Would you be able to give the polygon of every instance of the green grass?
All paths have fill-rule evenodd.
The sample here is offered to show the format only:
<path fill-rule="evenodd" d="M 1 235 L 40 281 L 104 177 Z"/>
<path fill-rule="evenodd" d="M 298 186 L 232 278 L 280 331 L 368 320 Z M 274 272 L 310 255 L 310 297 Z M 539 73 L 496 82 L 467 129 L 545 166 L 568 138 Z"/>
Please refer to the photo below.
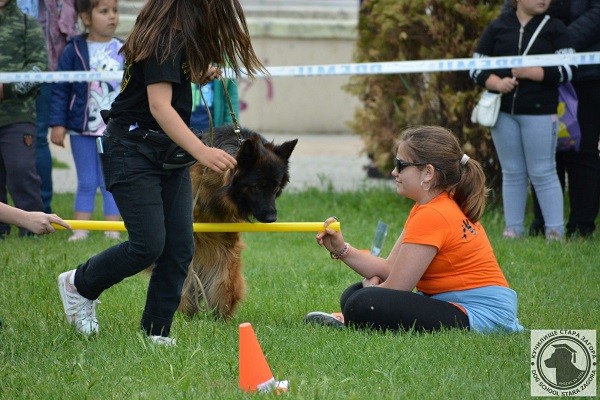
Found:
<path fill-rule="evenodd" d="M 529 334 L 491 335 L 452 331 L 435 334 L 398 334 L 332 329 L 304 325 L 303 316 L 310 310 L 337 311 L 340 292 L 359 277 L 316 245 L 313 233 L 245 233 L 244 271 L 248 286 L 247 295 L 233 320 L 224 323 L 203 315 L 190 321 L 177 314 L 172 332 L 178 342 L 177 349 L 149 346 L 138 330 L 148 277 L 142 274 L 124 281 L 103 293 L 98 310 L 102 333 L 95 339 L 85 339 L 66 324 L 55 283 L 58 273 L 74 267 L 111 244 L 100 232 L 93 232 L 87 242 L 67 243 L 68 231 L 31 239 L 18 239 L 14 233 L 0 244 L 0 315 L 5 323 L 0 335 L 0 399 L 64 399 L 232 399 L 249 397 L 238 389 L 238 324 L 251 321 L 275 378 L 290 381 L 289 399 L 393 399 L 404 398 L 435 399 L 507 399 L 530 398 Z M 549 244 L 537 237 L 510 242 L 501 238 L 502 216 L 498 210 L 489 209 L 483 221 L 508 280 L 519 295 L 519 314 L 522 324 L 528 329 L 596 329 L 600 328 L 600 246 L 597 238 Z M 347 240 L 359 248 L 369 248 L 378 218 L 390 224 L 389 236 L 382 254 L 386 256 L 401 230 L 411 203 L 383 190 L 342 193 L 308 190 L 298 193 L 286 193 L 279 199 L 280 221 L 320 221 L 331 214 L 339 217 Z M 54 211 L 70 219 L 73 199 L 72 195 L 55 195 Z"/>
<path fill-rule="evenodd" d="M 61 161 L 54 157 L 52 157 L 52 168 L 61 169 L 69 169 L 70 167 L 68 163 Z"/>

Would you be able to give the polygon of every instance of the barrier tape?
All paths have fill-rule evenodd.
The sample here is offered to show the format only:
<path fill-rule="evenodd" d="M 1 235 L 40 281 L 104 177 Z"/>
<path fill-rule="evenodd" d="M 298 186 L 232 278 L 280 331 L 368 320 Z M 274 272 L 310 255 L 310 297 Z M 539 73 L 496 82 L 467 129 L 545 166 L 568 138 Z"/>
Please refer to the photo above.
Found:
<path fill-rule="evenodd" d="M 584 53 L 560 54 L 473 58 L 442 59 L 432 60 L 361 63 L 284 66 L 266 67 L 270 77 L 298 77 L 321 76 L 362 75 L 437 72 L 466 71 L 473 69 L 495 69 L 537 66 L 578 65 L 600 64 L 600 52 L 588 52 Z M 6 72 L 0 73 L 0 83 L 16 82 L 113 81 L 122 79 L 122 71 L 109 71 L 104 72 L 92 71 L 64 71 L 32 72 Z M 232 76 L 231 71 L 225 71 L 225 76 Z M 267 75 L 257 75 L 257 77 L 267 77 Z"/>

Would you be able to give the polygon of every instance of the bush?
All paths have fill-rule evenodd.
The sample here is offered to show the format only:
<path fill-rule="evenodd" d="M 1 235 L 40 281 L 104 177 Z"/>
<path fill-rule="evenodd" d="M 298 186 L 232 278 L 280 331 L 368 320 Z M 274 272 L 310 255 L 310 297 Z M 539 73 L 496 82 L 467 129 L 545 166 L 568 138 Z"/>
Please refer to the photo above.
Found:
<path fill-rule="evenodd" d="M 380 171 L 390 171 L 393 167 L 393 147 L 400 131 L 409 126 L 426 124 L 444 126 L 456 133 L 467 154 L 480 162 L 485 170 L 492 193 L 498 193 L 501 179 L 499 166 L 488 129 L 470 123 L 470 115 L 481 91 L 470 79 L 466 71 L 454 72 L 374 75 L 358 75 L 351 78 L 346 90 L 360 99 L 362 106 L 356 110 L 354 119 L 350 124 L 351 129 L 364 139 L 365 151 L 372 156 Z M 354 57 L 356 62 L 375 62 L 462 58 L 470 57 L 485 26 L 500 12 L 503 1 L 407 0 L 365 0 L 360 12 L 357 44 Z"/>

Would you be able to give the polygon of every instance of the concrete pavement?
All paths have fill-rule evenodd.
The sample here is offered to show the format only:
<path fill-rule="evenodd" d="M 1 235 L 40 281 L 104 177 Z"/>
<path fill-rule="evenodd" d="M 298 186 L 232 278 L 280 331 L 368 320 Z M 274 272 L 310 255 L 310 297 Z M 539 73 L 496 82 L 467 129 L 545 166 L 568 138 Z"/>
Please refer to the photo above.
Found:
<path fill-rule="evenodd" d="M 268 140 L 272 140 L 277 144 L 297 138 L 298 143 L 290 158 L 290 183 L 287 190 L 300 191 L 312 187 L 324 190 L 330 189 L 337 191 L 357 190 L 369 187 L 378 186 L 388 187 L 393 190 L 394 185 L 393 181 L 382 179 L 368 179 L 363 168 L 369 162 L 366 154 L 361 154 L 362 142 L 358 136 L 350 134 L 323 134 L 311 133 L 309 134 L 265 134 Z M 53 157 L 68 165 L 68 169 L 58 168 L 53 168 L 53 176 L 54 192 L 59 193 L 76 192 L 76 174 L 68 138 L 64 149 L 60 147 L 50 144 Z"/>

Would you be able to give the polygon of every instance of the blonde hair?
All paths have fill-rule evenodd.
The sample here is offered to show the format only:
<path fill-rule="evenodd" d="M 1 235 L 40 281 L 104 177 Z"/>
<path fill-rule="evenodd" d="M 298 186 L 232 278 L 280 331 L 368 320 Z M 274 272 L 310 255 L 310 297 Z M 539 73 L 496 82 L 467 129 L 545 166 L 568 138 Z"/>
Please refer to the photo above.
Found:
<path fill-rule="evenodd" d="M 470 221 L 475 222 L 480 220 L 484 212 L 486 195 L 488 190 L 485 185 L 485 175 L 481 166 L 476 160 L 463 158 L 463 152 L 455 135 L 448 129 L 438 126 L 418 126 L 405 129 L 401 134 L 398 145 L 403 144 L 402 150 L 408 157 L 412 158 L 411 162 L 430 164 L 436 168 L 431 188 L 444 190 L 449 193 Z"/>

